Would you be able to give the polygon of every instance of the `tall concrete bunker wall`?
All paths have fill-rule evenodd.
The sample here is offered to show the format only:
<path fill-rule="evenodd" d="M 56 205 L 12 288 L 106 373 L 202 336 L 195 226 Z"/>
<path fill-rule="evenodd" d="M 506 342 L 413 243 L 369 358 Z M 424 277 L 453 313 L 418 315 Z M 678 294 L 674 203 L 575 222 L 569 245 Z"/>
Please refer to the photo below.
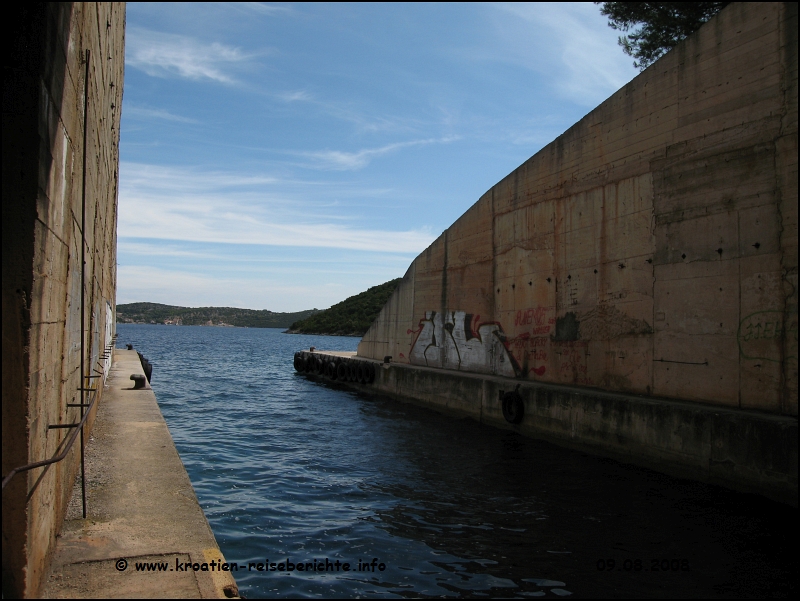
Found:
<path fill-rule="evenodd" d="M 123 82 L 125 5 L 120 3 L 32 3 L 7 16 L 9 36 L 4 62 L 3 139 L 2 308 L 3 330 L 2 467 L 4 477 L 14 468 L 55 456 L 72 430 L 49 426 L 79 422 L 82 409 L 66 405 L 81 402 L 81 349 L 87 374 L 102 375 L 111 363 L 102 354 L 112 335 L 115 305 L 118 150 Z M 80 460 L 80 444 L 76 444 L 63 462 L 17 474 L 3 490 L 3 593 L 5 597 L 37 596 L 47 560 L 63 520 Z M 86 80 L 85 50 L 91 51 Z M 82 276 L 82 244 L 86 252 Z M 81 288 L 84 293 L 82 330 Z M 82 202 L 85 176 L 85 210 Z"/>
<path fill-rule="evenodd" d="M 401 284 L 358 346 L 359 356 L 410 364 L 693 401 L 793 415 L 797 408 L 797 4 L 734 3 L 487 192 L 411 264 Z"/>

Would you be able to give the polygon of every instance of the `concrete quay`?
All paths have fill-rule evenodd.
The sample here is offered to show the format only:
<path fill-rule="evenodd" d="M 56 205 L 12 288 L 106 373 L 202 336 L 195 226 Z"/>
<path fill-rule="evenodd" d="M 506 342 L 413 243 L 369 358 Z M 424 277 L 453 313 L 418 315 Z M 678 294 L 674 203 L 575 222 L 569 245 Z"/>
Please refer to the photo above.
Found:
<path fill-rule="evenodd" d="M 796 418 L 698 403 L 611 392 L 583 387 L 548 384 L 495 376 L 377 361 L 343 353 L 316 351 L 314 355 L 324 361 L 365 361 L 376 367 L 372 383 L 334 380 L 315 372 L 303 372 L 309 378 L 428 407 L 443 413 L 468 417 L 493 426 L 516 431 L 523 435 L 642 466 L 675 476 L 718 484 L 735 490 L 762 495 L 798 507 L 798 426 Z M 503 414 L 503 394 L 516 390 L 521 398 L 523 413 L 519 424 L 509 423 Z"/>
<path fill-rule="evenodd" d="M 225 562 L 178 454 L 152 389 L 133 390 L 132 374 L 144 374 L 136 351 L 116 349 L 95 423 L 86 450 L 87 519 L 82 519 L 80 475 L 76 481 L 66 518 L 40 595 L 45 598 L 229 598 L 238 597 L 238 589 L 230 572 L 219 569 Z M 137 564 L 150 564 L 152 571 L 137 569 Z M 158 572 L 158 564 L 167 565 Z"/>

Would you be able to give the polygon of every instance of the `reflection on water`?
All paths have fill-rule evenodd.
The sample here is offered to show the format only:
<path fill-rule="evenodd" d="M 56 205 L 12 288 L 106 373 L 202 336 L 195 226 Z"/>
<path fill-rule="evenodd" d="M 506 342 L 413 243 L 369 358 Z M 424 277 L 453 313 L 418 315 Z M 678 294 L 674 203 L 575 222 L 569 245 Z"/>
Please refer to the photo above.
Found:
<path fill-rule="evenodd" d="M 316 384 L 294 374 L 291 363 L 294 350 L 312 345 L 332 350 L 355 350 L 357 339 L 284 335 L 275 330 L 199 327 L 135 326 L 120 324 L 118 344 L 132 343 L 155 364 L 152 384 L 183 461 L 226 559 L 244 566 L 235 576 L 245 597 L 557 597 L 691 597 L 788 596 L 796 586 L 787 523 L 793 522 L 796 511 L 769 501 L 616 463 L 417 407 Z M 295 564 L 327 561 L 340 563 L 338 571 L 299 571 Z M 293 572 L 256 571 L 256 565 L 291 561 Z"/>

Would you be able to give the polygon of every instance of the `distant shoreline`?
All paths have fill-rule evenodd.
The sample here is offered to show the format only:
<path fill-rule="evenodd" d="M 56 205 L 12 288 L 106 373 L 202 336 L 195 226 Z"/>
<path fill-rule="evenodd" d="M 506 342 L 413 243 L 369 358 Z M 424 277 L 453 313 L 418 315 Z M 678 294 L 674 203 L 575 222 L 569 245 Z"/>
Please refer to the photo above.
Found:
<path fill-rule="evenodd" d="M 150 325 L 203 325 L 221 327 L 288 328 L 295 322 L 309 317 L 319 312 L 315 309 L 289 313 L 280 313 L 267 310 L 256 310 L 231 307 L 186 307 L 166 305 L 155 303 L 139 302 L 141 303 L 118 304 L 116 314 L 117 323 L 134 323 Z"/>
<path fill-rule="evenodd" d="M 251 329 L 280 329 L 286 326 L 238 326 L 230 324 L 170 324 L 151 322 L 119 322 L 118 320 L 117 325 L 137 325 L 181 327 L 221 327 L 228 328 Z"/>
<path fill-rule="evenodd" d="M 304 332 L 296 331 L 289 329 L 282 332 L 286 334 L 303 335 L 332 336 L 336 336 L 353 337 L 362 338 L 364 334 L 356 333 L 351 333 L 347 334 L 339 333 L 313 332 Z"/>

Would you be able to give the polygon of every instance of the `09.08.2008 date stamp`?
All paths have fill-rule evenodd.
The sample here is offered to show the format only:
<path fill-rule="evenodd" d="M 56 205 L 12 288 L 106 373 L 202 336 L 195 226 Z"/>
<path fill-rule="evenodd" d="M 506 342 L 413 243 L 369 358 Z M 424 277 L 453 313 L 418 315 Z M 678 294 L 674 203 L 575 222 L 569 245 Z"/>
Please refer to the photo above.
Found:
<path fill-rule="evenodd" d="M 690 568 L 688 559 L 652 559 L 648 560 L 638 559 L 626 559 L 622 560 L 608 559 L 598 559 L 596 563 L 596 567 L 598 571 L 626 571 L 667 572 L 690 571 Z"/>

